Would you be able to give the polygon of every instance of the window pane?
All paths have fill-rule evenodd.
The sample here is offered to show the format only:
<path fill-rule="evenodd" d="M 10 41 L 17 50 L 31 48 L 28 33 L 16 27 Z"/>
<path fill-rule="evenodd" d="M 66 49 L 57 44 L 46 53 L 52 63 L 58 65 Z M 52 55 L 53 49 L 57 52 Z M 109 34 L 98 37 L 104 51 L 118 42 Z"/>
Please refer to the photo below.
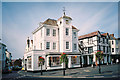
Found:
<path fill-rule="evenodd" d="M 50 49 L 50 42 L 47 42 L 46 45 L 46 49 Z"/>
<path fill-rule="evenodd" d="M 78 45 L 74 44 L 74 50 L 77 50 L 77 46 Z"/>
<path fill-rule="evenodd" d="M 53 43 L 53 49 L 56 49 L 56 43 Z"/>
<path fill-rule="evenodd" d="M 66 42 L 66 49 L 69 49 L 69 42 Z"/>
<path fill-rule="evenodd" d="M 93 47 L 88 47 L 88 53 L 92 53 L 93 51 Z"/>
<path fill-rule="evenodd" d="M 66 28 L 66 35 L 69 35 L 69 30 L 70 29 Z"/>
<path fill-rule="evenodd" d="M 50 29 L 47 29 L 46 34 L 48 37 L 50 34 Z"/>
<path fill-rule="evenodd" d="M 53 29 L 53 36 L 56 36 L 56 31 L 57 30 Z"/>
<path fill-rule="evenodd" d="M 52 55 L 49 59 L 50 63 L 49 61 L 50 65 L 49 63 L 50 68 L 52 66 L 61 66 L 60 62 L 60 58 L 58 57 L 52 57 Z"/>

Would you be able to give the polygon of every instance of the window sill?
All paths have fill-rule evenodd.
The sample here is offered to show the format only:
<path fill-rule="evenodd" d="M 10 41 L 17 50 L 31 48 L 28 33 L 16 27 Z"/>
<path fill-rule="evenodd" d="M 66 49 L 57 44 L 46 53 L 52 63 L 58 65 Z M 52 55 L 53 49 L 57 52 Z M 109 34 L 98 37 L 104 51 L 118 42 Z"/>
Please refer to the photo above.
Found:
<path fill-rule="evenodd" d="M 46 66 L 49 67 L 61 67 L 63 65 L 59 65 L 57 66 Z"/>

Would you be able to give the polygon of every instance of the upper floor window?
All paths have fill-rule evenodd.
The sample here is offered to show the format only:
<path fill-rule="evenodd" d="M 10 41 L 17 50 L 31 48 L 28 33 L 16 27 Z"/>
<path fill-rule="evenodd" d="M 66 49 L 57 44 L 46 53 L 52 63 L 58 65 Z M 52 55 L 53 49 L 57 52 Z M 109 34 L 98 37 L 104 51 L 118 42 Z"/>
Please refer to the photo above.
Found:
<path fill-rule="evenodd" d="M 98 50 L 102 51 L 101 50 L 101 47 L 102 46 L 98 45 Z"/>
<path fill-rule="evenodd" d="M 107 45 L 107 54 L 109 51 L 109 47 Z"/>
<path fill-rule="evenodd" d="M 108 44 L 108 39 L 106 39 L 106 43 Z"/>
<path fill-rule="evenodd" d="M 66 20 L 66 24 L 69 24 L 69 22 L 70 21 Z"/>
<path fill-rule="evenodd" d="M 92 44 L 93 42 L 93 38 L 88 38 L 88 44 Z"/>
<path fill-rule="evenodd" d="M 47 29 L 46 31 L 46 35 L 49 36 L 50 36 L 50 29 Z"/>
<path fill-rule="evenodd" d="M 112 48 L 112 52 L 114 52 L 114 48 Z"/>
<path fill-rule="evenodd" d="M 40 44 L 41 46 L 41 51 L 42 49 L 42 43 Z"/>
<path fill-rule="evenodd" d="M 88 53 L 92 53 L 93 51 L 93 47 L 88 47 Z"/>
<path fill-rule="evenodd" d="M 103 37 L 103 43 L 105 43 L 105 39 Z"/>
<path fill-rule="evenodd" d="M 50 49 L 50 42 L 46 42 L 46 49 Z"/>
<path fill-rule="evenodd" d="M 80 41 L 80 44 L 83 45 L 83 41 Z"/>
<path fill-rule="evenodd" d="M 98 41 L 100 44 L 100 37 L 98 37 Z"/>
<path fill-rule="evenodd" d="M 57 30 L 53 29 L 53 36 L 56 36 L 56 31 Z"/>
<path fill-rule="evenodd" d="M 77 50 L 77 46 L 78 45 L 74 44 L 74 50 Z"/>
<path fill-rule="evenodd" d="M 113 44 L 114 44 L 113 40 L 112 43 Z"/>
<path fill-rule="evenodd" d="M 60 24 L 62 24 L 62 21 L 60 21 Z"/>
<path fill-rule="evenodd" d="M 103 51 L 105 54 L 105 46 L 103 46 Z"/>
<path fill-rule="evenodd" d="M 66 35 L 69 35 L 69 30 L 70 29 L 66 28 Z"/>
<path fill-rule="evenodd" d="M 53 49 L 56 49 L 56 44 L 57 43 L 53 42 Z"/>
<path fill-rule="evenodd" d="M 69 49 L 69 42 L 66 42 L 66 49 Z"/>
<path fill-rule="evenodd" d="M 76 32 L 73 32 L 73 33 L 75 37 L 73 38 L 76 38 Z"/>

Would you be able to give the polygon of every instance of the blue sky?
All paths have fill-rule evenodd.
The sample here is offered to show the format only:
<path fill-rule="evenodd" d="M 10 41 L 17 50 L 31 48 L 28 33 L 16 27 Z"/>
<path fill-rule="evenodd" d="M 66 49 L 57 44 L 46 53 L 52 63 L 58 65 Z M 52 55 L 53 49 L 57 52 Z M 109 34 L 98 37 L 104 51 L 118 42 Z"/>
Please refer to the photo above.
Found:
<path fill-rule="evenodd" d="M 80 35 L 86 34 L 97 30 L 104 32 L 114 33 L 117 38 L 118 34 L 118 3 L 116 2 L 69 2 L 71 3 L 65 2 L 43 2 L 21 2 L 17 3 L 9 2 L 3 2 L 2 5 L 2 29 L 3 27 L 2 34 L 2 41 L 7 45 L 8 49 L 12 54 L 13 55 L 13 59 L 16 58 L 22 57 L 24 53 L 26 42 L 26 40 L 28 36 L 32 38 L 32 34 L 31 32 L 35 29 L 36 29 L 39 22 L 42 22 L 49 18 L 53 19 L 57 19 L 56 20 L 63 15 L 63 7 L 66 7 L 66 15 L 71 17 L 73 19 L 72 24 L 80 30 L 79 32 L 79 36 Z"/>

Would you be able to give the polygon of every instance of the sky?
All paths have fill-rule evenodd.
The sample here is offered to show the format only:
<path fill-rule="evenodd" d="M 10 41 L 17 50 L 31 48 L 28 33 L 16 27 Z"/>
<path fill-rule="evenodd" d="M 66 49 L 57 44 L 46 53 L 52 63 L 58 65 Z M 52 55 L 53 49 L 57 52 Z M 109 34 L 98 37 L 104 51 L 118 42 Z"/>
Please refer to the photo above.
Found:
<path fill-rule="evenodd" d="M 63 15 L 63 7 L 65 7 L 66 11 L 66 15 L 71 17 L 73 20 L 72 19 L 72 24 L 80 30 L 79 32 L 79 36 L 82 35 L 99 30 L 99 31 L 103 32 L 114 33 L 116 38 L 117 36 L 118 38 L 118 3 L 116 2 L 3 2 L 2 5 L 2 40 L 7 46 L 8 51 L 12 53 L 12 58 L 14 59 L 18 58 L 22 58 L 24 54 L 26 43 L 27 37 L 30 37 L 32 40 L 32 31 L 36 29 L 38 27 L 38 23 L 40 22 L 44 22 L 45 20 L 49 18 L 57 20 L 59 18 Z"/>

